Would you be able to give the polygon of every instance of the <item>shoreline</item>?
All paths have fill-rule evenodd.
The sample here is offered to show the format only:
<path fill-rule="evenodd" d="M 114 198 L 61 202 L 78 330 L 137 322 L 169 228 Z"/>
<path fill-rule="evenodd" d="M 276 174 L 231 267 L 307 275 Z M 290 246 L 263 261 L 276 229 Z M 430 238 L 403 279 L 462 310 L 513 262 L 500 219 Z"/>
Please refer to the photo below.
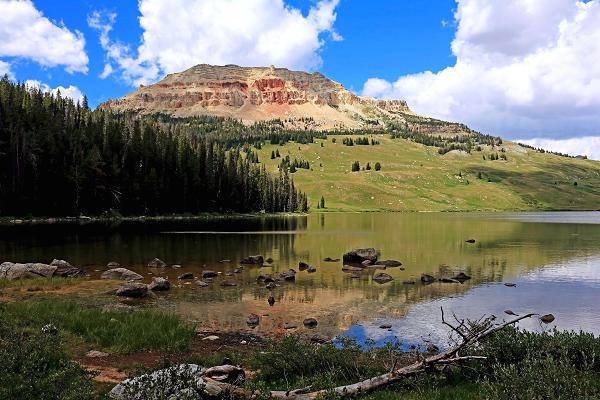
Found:
<path fill-rule="evenodd" d="M 195 215 L 170 215 L 148 216 L 90 216 L 42 217 L 0 217 L 0 227 L 25 226 L 70 225 L 76 225 L 81 226 L 93 224 L 108 224 L 135 223 L 213 221 L 225 220 L 294 217 L 306 217 L 310 215 L 341 214 L 380 213 L 389 213 L 412 214 L 424 213 L 431 214 L 437 213 L 444 214 L 463 213 L 467 214 L 486 213 L 496 214 L 507 213 L 539 213 L 562 212 L 599 212 L 600 209 L 541 209 L 487 210 L 405 210 L 383 209 L 359 209 L 355 210 L 343 209 L 320 209 L 316 211 L 310 211 L 306 213 L 207 213 Z"/>

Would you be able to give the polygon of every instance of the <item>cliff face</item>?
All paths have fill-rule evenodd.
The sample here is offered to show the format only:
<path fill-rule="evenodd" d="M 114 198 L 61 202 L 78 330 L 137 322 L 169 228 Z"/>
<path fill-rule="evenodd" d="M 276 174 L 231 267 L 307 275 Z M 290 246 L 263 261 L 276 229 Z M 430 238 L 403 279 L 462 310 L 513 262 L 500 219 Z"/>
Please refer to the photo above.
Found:
<path fill-rule="evenodd" d="M 248 122 L 278 118 L 285 121 L 288 126 L 298 128 L 303 126 L 318 129 L 347 128 L 358 128 L 368 125 L 373 128 L 383 117 L 394 118 L 400 113 L 411 113 L 406 103 L 400 100 L 384 101 L 358 96 L 348 91 L 341 85 L 318 73 L 311 73 L 292 71 L 283 68 L 265 67 L 249 68 L 232 65 L 222 66 L 214 66 L 202 64 L 180 73 L 171 74 L 156 84 L 141 87 L 134 92 L 120 99 L 108 101 L 99 107 L 116 111 L 132 111 L 144 114 L 164 113 L 177 116 L 215 115 L 236 118 Z"/>

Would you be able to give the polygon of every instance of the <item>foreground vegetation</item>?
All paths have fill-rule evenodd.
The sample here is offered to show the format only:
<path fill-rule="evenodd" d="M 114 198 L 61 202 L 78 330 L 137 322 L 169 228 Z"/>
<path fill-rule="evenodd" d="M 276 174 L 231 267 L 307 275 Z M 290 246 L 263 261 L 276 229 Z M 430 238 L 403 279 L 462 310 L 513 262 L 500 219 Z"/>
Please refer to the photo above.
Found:
<path fill-rule="evenodd" d="M 3 364 L 3 372 L 0 376 L 0 398 L 73 399 L 103 398 L 106 387 L 99 391 L 92 383 L 93 376 L 69 358 L 70 349 L 78 340 L 88 347 L 122 353 L 162 348 L 168 354 L 184 354 L 190 345 L 193 331 L 174 316 L 150 311 L 106 311 L 64 300 L 30 301 L 3 304 L 0 313 L 0 358 Z M 499 400 L 530 399 L 591 399 L 600 397 L 600 338 L 584 333 L 551 331 L 539 333 L 526 332 L 513 327 L 508 327 L 484 340 L 466 355 L 486 356 L 486 360 L 469 362 L 461 367 L 436 368 L 406 379 L 381 391 L 363 395 L 364 399 L 458 399 L 462 400 L 489 399 Z M 310 386 L 314 389 L 326 389 L 355 382 L 387 372 L 394 367 L 412 363 L 421 356 L 414 353 L 402 353 L 399 344 L 389 344 L 381 348 L 364 349 L 351 340 L 343 339 L 335 344 L 318 345 L 309 343 L 297 336 L 287 336 L 268 343 L 253 353 L 233 351 L 188 360 L 205 366 L 220 365 L 225 356 L 257 373 L 246 382 L 246 387 L 266 394 L 270 390 L 287 390 Z"/>

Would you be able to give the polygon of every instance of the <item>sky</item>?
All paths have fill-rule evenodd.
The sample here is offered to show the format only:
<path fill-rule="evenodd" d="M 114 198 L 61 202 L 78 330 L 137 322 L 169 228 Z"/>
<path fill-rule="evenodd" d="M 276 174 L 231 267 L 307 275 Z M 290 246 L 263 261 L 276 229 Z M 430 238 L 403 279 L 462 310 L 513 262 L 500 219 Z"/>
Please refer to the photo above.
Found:
<path fill-rule="evenodd" d="M 600 0 L 257 0 L 0 0 L 0 75 L 80 100 L 84 93 L 93 107 L 108 99 L 123 96 L 139 86 L 156 82 L 169 73 L 181 71 L 200 63 L 254 66 L 274 65 L 298 70 L 319 71 L 356 93 L 384 99 L 403 98 L 416 113 L 447 120 L 462 122 L 479 131 L 574 155 L 581 154 L 600 160 Z"/>

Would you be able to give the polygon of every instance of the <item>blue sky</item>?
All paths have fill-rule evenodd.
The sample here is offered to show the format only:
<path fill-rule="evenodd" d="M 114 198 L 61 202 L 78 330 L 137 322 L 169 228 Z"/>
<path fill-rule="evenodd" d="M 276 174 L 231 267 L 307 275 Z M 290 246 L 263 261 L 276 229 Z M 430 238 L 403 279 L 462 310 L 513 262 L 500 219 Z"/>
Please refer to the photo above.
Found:
<path fill-rule="evenodd" d="M 510 0 L 494 2 L 475 0 L 146 0 L 134 1 L 0 0 L 0 71 L 20 81 L 30 80 L 48 90 L 58 89 L 74 98 L 85 92 L 92 106 L 135 90 L 138 84 L 154 83 L 167 73 L 180 71 L 198 63 L 253 65 L 274 65 L 321 72 L 357 93 L 380 98 L 404 98 L 417 113 L 466 123 L 478 130 L 558 150 L 600 157 L 600 69 L 592 67 L 600 60 L 600 0 L 582 2 L 575 0 Z"/>

